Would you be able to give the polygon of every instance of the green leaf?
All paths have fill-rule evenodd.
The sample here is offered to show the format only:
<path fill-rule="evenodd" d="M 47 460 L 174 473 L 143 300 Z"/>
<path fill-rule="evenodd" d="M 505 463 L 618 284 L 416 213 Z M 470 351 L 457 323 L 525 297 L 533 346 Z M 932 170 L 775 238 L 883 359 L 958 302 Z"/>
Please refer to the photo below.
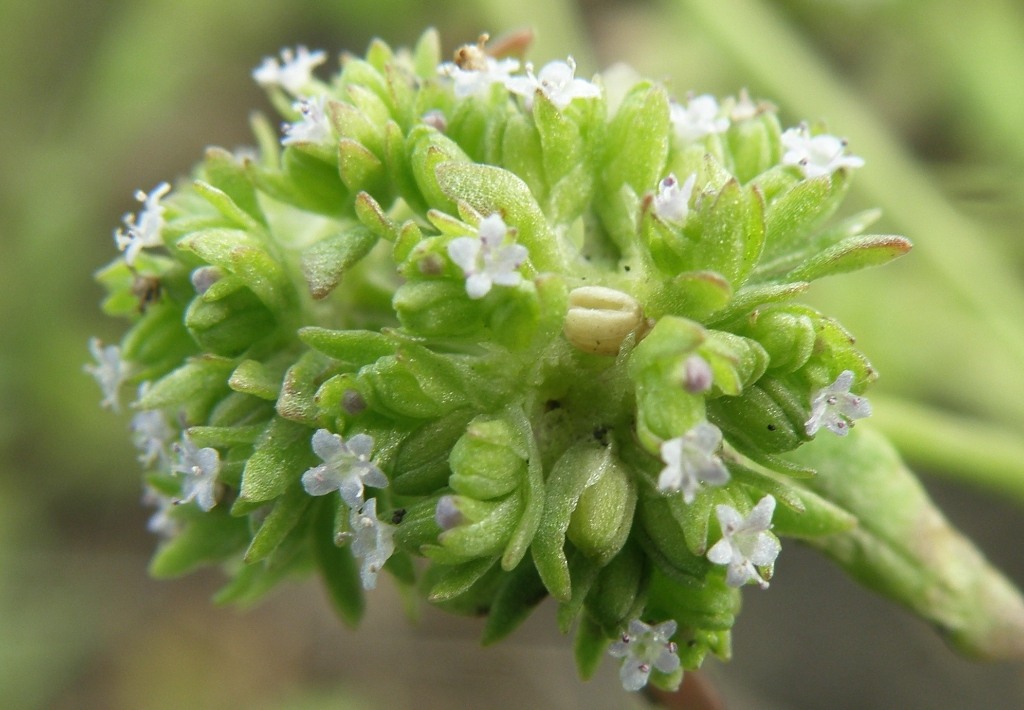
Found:
<path fill-rule="evenodd" d="M 435 603 L 451 600 L 465 593 L 493 567 L 497 561 L 497 557 L 491 557 L 473 560 L 455 565 L 445 565 L 435 564 L 431 569 L 436 575 L 442 577 L 431 587 L 427 596 L 430 601 Z"/>
<path fill-rule="evenodd" d="M 343 102 L 329 102 L 328 112 L 331 123 L 340 140 L 348 140 L 355 141 L 376 156 L 384 155 L 385 134 L 383 126 L 388 118 L 386 109 L 376 96 L 360 87 L 349 85 L 346 89 L 347 96 L 354 101 L 367 105 L 372 116 L 355 105 Z M 341 177 L 344 181 L 344 172 Z"/>
<path fill-rule="evenodd" d="M 236 276 L 273 312 L 279 313 L 289 308 L 294 300 L 291 282 L 281 266 L 268 254 L 250 234 L 240 230 L 218 229 L 208 229 L 190 234 L 178 242 L 177 248 L 193 253 L 205 262 L 219 267 Z"/>
<path fill-rule="evenodd" d="M 213 356 L 200 356 L 188 360 L 185 364 L 169 374 L 150 387 L 141 398 L 138 405 L 140 409 L 171 409 L 184 406 L 191 408 L 204 409 L 222 396 L 227 391 L 227 379 L 234 366 L 234 360 Z"/>
<path fill-rule="evenodd" d="M 721 274 L 736 288 L 741 285 L 757 263 L 765 243 L 765 228 L 762 201 L 757 191 L 749 187 L 743 187 L 735 180 L 729 180 L 717 194 L 704 194 L 699 198 L 696 213 L 691 215 L 684 226 L 685 244 L 680 242 L 676 248 L 682 258 L 682 263 L 687 270 L 700 268 L 715 271 Z"/>
<path fill-rule="evenodd" d="M 451 199 L 467 203 L 483 216 L 500 213 L 506 223 L 517 230 L 517 241 L 528 248 L 530 260 L 538 270 L 559 270 L 562 260 L 557 238 L 550 230 L 546 218 L 526 183 L 513 172 L 494 166 L 454 161 L 448 161 L 436 165 L 437 184 Z"/>
<path fill-rule="evenodd" d="M 241 445 L 253 445 L 265 429 L 265 423 L 246 426 L 196 426 L 187 428 L 187 435 L 194 445 L 199 448 L 211 447 L 218 448 L 226 448 Z"/>
<path fill-rule="evenodd" d="M 311 526 L 312 544 L 315 559 L 331 602 L 343 621 L 351 627 L 355 627 L 363 616 L 365 605 L 364 595 L 360 580 L 358 566 L 348 547 L 340 548 L 335 544 L 336 534 L 335 521 L 338 507 L 333 496 L 322 499 L 317 505 L 315 523 Z"/>
<path fill-rule="evenodd" d="M 616 195 L 623 184 L 631 186 L 634 192 L 641 195 L 655 189 L 660 179 L 664 177 L 664 169 L 669 147 L 670 115 L 668 94 L 661 84 L 644 81 L 637 84 L 630 90 L 608 128 L 605 151 L 602 161 L 602 176 L 605 195 Z"/>
<path fill-rule="evenodd" d="M 223 216 L 237 227 L 245 230 L 262 231 L 262 225 L 247 212 L 237 205 L 227 193 L 202 180 L 195 180 L 192 187 Z"/>
<path fill-rule="evenodd" d="M 362 330 L 335 330 L 312 326 L 299 329 L 298 333 L 300 340 L 311 348 L 347 364 L 359 366 L 371 363 L 384 356 L 394 354 L 396 346 L 393 340 L 378 332 Z"/>
<path fill-rule="evenodd" d="M 438 31 L 434 28 L 428 28 L 419 38 L 413 50 L 413 65 L 416 73 L 420 78 L 429 80 L 436 78 L 437 67 L 440 63 L 440 39 Z"/>
<path fill-rule="evenodd" d="M 779 195 L 769 199 L 765 215 L 766 236 L 765 258 L 770 260 L 800 249 L 804 240 L 837 210 L 851 182 L 845 170 L 832 175 L 798 181 Z"/>
<path fill-rule="evenodd" d="M 596 583 L 585 601 L 585 607 L 601 626 L 608 637 L 614 637 L 628 621 L 639 616 L 644 607 L 651 570 L 646 556 L 637 544 L 631 541 L 608 565 L 601 570 Z"/>
<path fill-rule="evenodd" d="M 552 186 L 568 175 L 582 162 L 586 159 L 586 146 L 578 124 L 565 112 L 559 110 L 544 93 L 538 92 L 535 98 L 533 108 L 533 116 L 540 140 L 542 152 L 541 153 L 547 184 Z M 586 182 L 592 185 L 594 178 L 590 175 L 586 175 Z"/>
<path fill-rule="evenodd" d="M 297 482 L 282 496 L 275 502 L 272 509 L 260 526 L 244 555 L 244 560 L 248 565 L 259 562 L 272 554 L 299 522 L 312 499 Z"/>
<path fill-rule="evenodd" d="M 740 609 L 741 598 L 739 589 L 728 587 L 722 575 L 709 575 L 702 586 L 683 586 L 656 572 L 651 581 L 648 611 L 655 618 L 675 618 L 684 629 L 727 630 L 731 628 Z"/>
<path fill-rule="evenodd" d="M 988 563 L 982 554 L 944 518 L 883 436 L 861 426 L 845 437 L 821 436 L 788 456 L 798 463 L 815 467 L 820 475 L 806 483 L 810 489 L 857 517 L 860 525 L 846 532 L 809 539 L 809 543 L 836 561 L 861 583 L 897 601 L 935 625 L 955 648 L 969 655 L 993 659 L 1024 659 L 1024 600 L 1011 583 Z"/>
<path fill-rule="evenodd" d="M 729 323 L 735 319 L 745 315 L 758 306 L 765 304 L 790 300 L 806 291 L 810 286 L 809 282 L 781 283 L 772 283 L 747 286 L 739 290 L 725 308 L 708 316 L 705 324 L 710 327 Z"/>
<path fill-rule="evenodd" d="M 887 263 L 907 253 L 911 248 L 911 242 L 904 237 L 896 236 L 865 235 L 847 238 L 811 258 L 786 275 L 788 280 L 811 281 L 824 277 L 858 270 Z"/>
<path fill-rule="evenodd" d="M 541 453 L 529 421 L 520 408 L 508 407 L 506 414 L 514 425 L 519 439 L 518 444 L 528 449 L 527 472 L 524 484 L 520 489 L 525 503 L 525 508 L 500 561 L 503 569 L 507 571 L 516 567 L 525 555 L 539 527 L 543 513 L 545 501 L 543 466 Z"/>
<path fill-rule="evenodd" d="M 235 215 L 232 219 L 244 228 L 249 228 L 253 225 L 266 225 L 266 220 L 258 202 L 257 193 L 241 161 L 228 151 L 217 147 L 207 148 L 202 169 L 207 183 L 222 192 L 231 202 L 230 210 L 241 209 L 245 216 Z M 228 216 L 222 208 L 218 207 L 219 211 Z"/>
<path fill-rule="evenodd" d="M 243 471 L 239 501 L 246 503 L 259 503 L 272 500 L 282 495 L 310 466 L 314 459 L 311 449 L 310 440 L 312 433 L 309 427 L 278 417 L 274 417 L 252 455 L 246 463 Z"/>
<path fill-rule="evenodd" d="M 452 449 L 465 431 L 472 414 L 470 410 L 457 410 L 441 418 L 422 425 L 406 438 L 399 447 L 394 462 L 394 473 L 391 480 L 394 492 L 403 495 L 428 495 L 446 486 L 450 477 L 449 457 Z"/>
<path fill-rule="evenodd" d="M 243 360 L 231 374 L 227 384 L 234 391 L 251 395 L 267 401 L 276 401 L 280 393 L 283 371 L 278 367 L 272 367 L 266 363 L 259 362 L 254 360 Z"/>
<path fill-rule="evenodd" d="M 604 657 L 611 640 L 606 636 L 599 625 L 588 617 L 584 617 L 577 629 L 574 641 L 574 657 L 580 677 L 584 680 L 589 680 L 596 671 Z"/>
<path fill-rule="evenodd" d="M 371 150 L 358 141 L 342 137 L 338 142 L 338 164 L 340 177 L 345 186 L 350 192 L 365 191 L 382 197 L 388 185 L 388 176 L 384 164 Z"/>
<path fill-rule="evenodd" d="M 244 287 L 241 280 L 231 276 L 224 276 L 213 286 L 228 286 L 232 280 L 239 286 L 226 293 L 227 289 L 212 287 L 192 300 L 184 315 L 184 323 L 195 341 L 205 350 L 212 353 L 229 357 L 240 355 L 276 329 L 278 321 L 270 311 L 250 289 Z"/>
<path fill-rule="evenodd" d="M 178 535 L 159 548 L 150 564 L 149 571 L 152 576 L 159 578 L 175 577 L 188 573 L 205 564 L 219 562 L 243 550 L 249 539 L 248 523 L 245 519 L 232 517 L 224 506 L 219 506 L 207 513 L 202 513 L 197 510 Z"/>
<path fill-rule="evenodd" d="M 461 496 L 453 496 L 452 501 L 466 521 L 446 531 L 439 536 L 440 546 L 426 546 L 423 552 L 426 556 L 445 564 L 456 564 L 476 558 L 492 557 L 504 549 L 523 512 L 524 507 L 521 494 L 513 493 L 503 499 L 492 501 L 477 501 Z"/>
<path fill-rule="evenodd" d="M 456 143 L 429 126 L 422 124 L 411 130 L 406 139 L 407 151 L 411 161 L 411 169 L 420 193 L 430 207 L 449 213 L 456 213 L 455 197 L 442 187 L 436 172 L 437 167 L 450 162 L 471 165 L 470 159 Z"/>
<path fill-rule="evenodd" d="M 300 209 L 335 217 L 343 216 L 349 211 L 351 199 L 340 178 L 337 165 L 333 162 L 327 162 L 294 147 L 288 147 L 282 152 L 282 169 L 267 168 L 250 162 L 247 166 L 247 172 L 258 189 L 273 198 Z"/>
<path fill-rule="evenodd" d="M 332 364 L 328 357 L 316 351 L 306 351 L 285 373 L 276 406 L 276 410 L 282 418 L 312 426 L 316 425 L 319 410 L 315 396 L 320 386 L 332 373 Z"/>
<path fill-rule="evenodd" d="M 564 550 L 566 535 L 573 512 L 594 471 L 606 465 L 610 453 L 596 444 L 582 443 L 572 448 L 560 457 L 549 474 L 546 482 L 543 514 L 531 547 L 533 559 L 541 579 L 554 598 L 561 601 L 568 601 L 572 595 L 568 561 Z"/>
<path fill-rule="evenodd" d="M 732 286 L 725 277 L 715 271 L 690 271 L 681 273 L 665 283 L 648 302 L 645 310 L 649 317 L 656 319 L 667 313 L 688 318 L 697 321 L 704 321 L 710 314 L 720 311 L 728 305 L 733 295 Z"/>
<path fill-rule="evenodd" d="M 488 614 L 481 641 L 482 645 L 487 646 L 503 639 L 515 630 L 529 615 L 538 604 L 546 597 L 547 591 L 541 582 L 537 572 L 529 558 L 524 558 L 516 568 L 506 574 L 494 597 L 494 601 Z"/>

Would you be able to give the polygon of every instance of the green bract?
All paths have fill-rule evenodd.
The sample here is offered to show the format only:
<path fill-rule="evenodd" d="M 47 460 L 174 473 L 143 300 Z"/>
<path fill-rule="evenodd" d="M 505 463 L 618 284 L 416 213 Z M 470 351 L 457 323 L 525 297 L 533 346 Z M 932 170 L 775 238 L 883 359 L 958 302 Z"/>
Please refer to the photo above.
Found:
<path fill-rule="evenodd" d="M 165 537 L 152 564 L 154 575 L 177 575 L 206 563 L 223 563 L 233 577 L 220 599 L 248 603 L 290 573 L 317 567 L 343 619 L 355 623 L 381 566 L 399 583 L 452 611 L 486 615 L 485 642 L 505 637 L 546 595 L 557 599 L 562 630 L 577 629 L 577 659 L 587 676 L 613 640 L 626 687 L 679 685 L 682 669 L 696 668 L 708 652 L 727 657 L 741 584 L 769 584 L 780 535 L 808 539 L 855 573 L 953 632 L 954 640 L 982 654 L 1002 652 L 986 640 L 987 617 L 967 602 L 993 573 L 980 559 L 962 565 L 972 584 L 946 590 L 935 610 L 923 585 L 949 561 L 913 546 L 914 520 L 886 521 L 906 497 L 919 510 L 931 509 L 916 487 L 877 481 L 898 464 L 872 437 L 849 437 L 801 449 L 809 440 L 841 434 L 871 409 L 861 394 L 877 375 L 839 323 L 796 300 L 814 279 L 889 261 L 911 248 L 902 237 L 860 234 L 871 216 L 832 221 L 859 161 L 836 138 L 801 127 L 783 132 L 773 108 L 745 97 L 676 103 L 658 82 L 611 88 L 575 77 L 572 62 L 553 62 L 538 70 L 488 56 L 482 43 L 461 48 L 454 64 L 439 65 L 438 37 L 428 30 L 410 54 L 374 41 L 365 59 L 344 56 L 340 73 L 323 82 L 311 77 L 323 54 L 285 53 L 256 72 L 289 123 L 281 141 L 264 118 L 254 119 L 258 148 L 236 154 L 212 148 L 189 179 L 150 194 L 116 241 L 125 254 L 101 272 L 106 311 L 131 323 L 118 352 L 94 342 L 97 375 L 112 406 L 124 381 L 141 385 L 134 428 L 157 512 L 150 527 Z M 999 592 L 1000 619 L 1017 619 L 1019 599 Z M 206 504 L 172 505 L 186 497 Z"/>

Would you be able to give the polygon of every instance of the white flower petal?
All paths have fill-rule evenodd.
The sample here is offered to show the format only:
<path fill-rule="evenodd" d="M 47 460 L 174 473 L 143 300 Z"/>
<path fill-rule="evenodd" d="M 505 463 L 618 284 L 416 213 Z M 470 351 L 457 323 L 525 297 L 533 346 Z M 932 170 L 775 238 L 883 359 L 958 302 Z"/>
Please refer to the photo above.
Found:
<path fill-rule="evenodd" d="M 320 465 L 309 469 L 302 475 L 302 483 L 307 493 L 314 496 L 325 495 L 337 490 L 346 504 L 354 510 L 363 505 L 365 485 L 381 488 L 388 486 L 388 480 L 381 470 L 369 460 L 375 443 L 370 435 L 364 433 L 354 434 L 346 443 L 340 436 L 325 429 L 318 429 L 311 438 L 311 445 L 315 454 L 324 462 Z"/>

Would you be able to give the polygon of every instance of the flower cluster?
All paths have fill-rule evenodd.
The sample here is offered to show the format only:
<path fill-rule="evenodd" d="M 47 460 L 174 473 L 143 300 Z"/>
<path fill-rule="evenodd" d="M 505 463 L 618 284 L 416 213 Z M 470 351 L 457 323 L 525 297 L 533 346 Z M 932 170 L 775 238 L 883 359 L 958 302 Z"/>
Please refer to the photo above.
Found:
<path fill-rule="evenodd" d="M 346 56 L 337 75 L 321 82 L 313 74 L 328 55 L 301 47 L 266 58 L 253 74 L 285 121 L 282 136 L 258 117 L 259 150 L 244 154 L 211 148 L 189 182 L 137 195 L 143 206 L 114 236 L 122 254 L 98 276 L 109 293 L 103 309 L 131 323 L 120 346 L 90 342 L 104 407 L 116 409 L 124 386 L 139 386 L 131 427 L 160 544 L 152 568 L 156 575 L 178 575 L 202 564 L 221 563 L 234 578 L 221 598 L 249 601 L 284 576 L 316 567 L 346 620 L 357 621 L 363 595 L 386 576 L 455 612 L 487 613 L 486 641 L 508 635 L 544 594 L 559 601 L 562 628 L 577 628 L 581 672 L 607 652 L 620 659 L 623 688 L 673 687 L 709 653 L 725 655 L 742 586 L 767 587 L 784 535 L 812 538 L 848 529 L 848 514 L 803 483 L 809 468 L 796 454 L 825 429 L 842 436 L 871 409 L 862 393 L 876 374 L 838 322 L 795 300 L 815 279 L 896 258 L 910 247 L 904 239 L 858 234 L 865 220 L 828 224 L 860 159 L 847 154 L 844 142 L 803 126 L 785 131 L 768 103 L 698 94 L 678 103 L 659 82 L 643 81 L 607 93 L 625 97 L 609 110 L 604 78 L 582 79 L 572 58 L 535 68 L 520 57 L 492 56 L 483 37 L 442 63 L 437 35 L 429 31 L 409 53 L 375 41 L 363 59 Z"/>
<path fill-rule="evenodd" d="M 377 573 L 394 550 L 392 526 L 377 519 L 376 510 L 376 499 L 365 500 L 365 485 L 381 488 L 388 486 L 388 479 L 370 459 L 374 444 L 373 438 L 366 434 L 356 434 L 347 441 L 325 429 L 319 429 L 312 436 L 312 450 L 324 462 L 306 471 L 302 477 L 302 484 L 308 495 L 319 496 L 338 491 L 343 501 L 350 508 L 350 526 L 354 541 L 352 545 L 353 554 L 363 560 L 361 576 L 364 588 L 371 589 L 375 587 Z"/>

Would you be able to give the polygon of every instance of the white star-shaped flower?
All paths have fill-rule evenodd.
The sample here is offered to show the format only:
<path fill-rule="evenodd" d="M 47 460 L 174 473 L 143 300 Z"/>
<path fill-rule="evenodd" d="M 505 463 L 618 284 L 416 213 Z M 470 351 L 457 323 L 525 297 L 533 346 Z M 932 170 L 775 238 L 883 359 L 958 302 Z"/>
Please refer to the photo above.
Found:
<path fill-rule="evenodd" d="M 165 222 L 163 215 L 166 208 L 159 202 L 172 188 L 164 181 L 148 194 L 139 189 L 135 194 L 136 199 L 143 204 L 143 209 L 136 215 L 127 212 L 122 218 L 125 229 L 117 229 L 114 234 L 115 242 L 119 250 L 125 252 L 125 262 L 132 267 L 139 252 L 144 248 L 163 246 L 162 232 Z"/>
<path fill-rule="evenodd" d="M 786 151 L 782 158 L 782 164 L 797 166 L 806 178 L 813 178 L 830 175 L 841 169 L 862 167 L 865 163 L 861 157 L 846 154 L 846 141 L 828 134 L 811 135 L 807 126 L 803 124 L 795 128 L 788 129 L 781 135 L 781 142 Z"/>
<path fill-rule="evenodd" d="M 139 451 L 138 461 L 148 467 L 159 461 L 163 465 L 169 460 L 168 446 L 175 437 L 176 433 L 168 423 L 166 415 L 160 410 L 146 410 L 137 412 L 133 417 L 130 426 L 132 431 L 134 444 Z"/>
<path fill-rule="evenodd" d="M 374 444 L 373 437 L 363 433 L 357 434 L 345 442 L 342 437 L 325 429 L 318 429 L 311 439 L 313 451 L 325 463 L 307 470 L 302 477 L 302 484 L 309 495 L 320 496 L 338 490 L 345 503 L 353 510 L 363 505 L 365 485 L 381 488 L 388 486 L 387 476 L 370 460 Z"/>
<path fill-rule="evenodd" d="M 674 174 L 670 174 L 659 183 L 658 191 L 652 202 L 652 210 L 655 215 L 664 222 L 679 225 L 685 221 L 689 211 L 689 204 L 697 176 L 695 172 L 689 176 L 684 183 L 680 184 Z"/>
<path fill-rule="evenodd" d="M 493 214 L 480 221 L 477 237 L 466 236 L 453 239 L 448 245 L 447 250 L 452 261 L 462 269 L 466 277 L 466 290 L 471 299 L 483 298 L 494 285 L 517 286 L 523 279 L 517 268 L 527 259 L 528 251 L 524 245 L 503 243 L 509 230 L 499 214 Z"/>
<path fill-rule="evenodd" d="M 441 64 L 438 68 L 438 74 L 448 77 L 453 81 L 454 94 L 459 98 L 487 93 L 493 84 L 504 84 L 512 78 L 511 74 L 519 69 L 520 65 L 517 59 L 507 58 L 499 60 L 488 56 L 482 56 L 478 62 L 479 66 L 469 65 L 462 67 L 455 63 L 449 62 Z"/>
<path fill-rule="evenodd" d="M 625 690 L 630 691 L 638 691 L 647 684 L 652 668 L 664 673 L 672 673 L 680 667 L 676 644 L 670 640 L 677 630 L 677 623 L 673 620 L 666 621 L 655 626 L 651 626 L 639 620 L 632 620 L 629 624 L 627 631 L 609 647 L 608 652 L 613 657 L 623 659 L 620 671 L 620 679 Z"/>
<path fill-rule="evenodd" d="M 575 78 L 576 63 L 571 56 L 565 61 L 552 61 L 545 65 L 538 74 L 534 76 L 532 64 L 526 63 L 527 77 L 512 77 L 506 80 L 505 85 L 510 92 L 523 96 L 527 107 L 531 109 L 536 91 L 543 93 L 559 110 L 563 110 L 576 98 L 598 98 L 601 93 L 600 87 L 586 80 Z"/>
<path fill-rule="evenodd" d="M 806 433 L 811 437 L 823 427 L 840 436 L 847 435 L 854 419 L 867 418 L 871 413 L 871 406 L 866 398 L 852 394 L 850 390 L 855 374 L 849 370 L 844 370 L 833 383 L 815 393 L 812 399 L 810 416 L 805 424 Z"/>
<path fill-rule="evenodd" d="M 689 99 L 685 106 L 674 102 L 670 105 L 670 119 L 677 137 L 684 143 L 690 143 L 701 139 L 709 135 L 723 133 L 729 128 L 729 118 L 719 115 L 721 109 L 716 99 L 708 93 Z"/>
<path fill-rule="evenodd" d="M 663 493 L 683 492 L 684 500 L 687 504 L 693 502 L 702 481 L 710 485 L 721 486 L 728 482 L 730 478 L 729 472 L 717 454 L 722 442 L 722 433 L 717 427 L 704 420 L 696 425 L 682 436 L 663 442 L 661 446 L 661 456 L 666 465 L 660 474 L 657 486 Z"/>
<path fill-rule="evenodd" d="M 104 396 L 101 406 L 117 413 L 120 409 L 119 391 L 129 373 L 129 366 L 121 358 L 121 352 L 119 347 L 114 345 L 104 346 L 98 338 L 92 338 L 89 343 L 90 352 L 97 361 L 96 365 L 86 364 L 83 369 L 94 377 L 100 386 Z"/>
<path fill-rule="evenodd" d="M 360 574 L 363 588 L 368 590 L 375 588 L 377 575 L 385 563 L 393 553 L 395 548 L 393 540 L 394 526 L 377 519 L 376 498 L 371 498 L 357 509 L 353 508 L 350 512 L 350 526 L 353 539 L 351 546 L 352 554 L 363 561 Z"/>
<path fill-rule="evenodd" d="M 172 466 L 172 473 L 185 475 L 182 485 L 182 498 L 176 501 L 177 504 L 185 504 L 194 500 L 203 511 L 210 511 L 216 504 L 216 481 L 220 468 L 219 454 L 217 450 L 209 447 L 200 449 L 186 436 L 172 447 L 178 459 Z"/>
<path fill-rule="evenodd" d="M 757 566 L 771 566 L 782 548 L 778 540 L 770 531 L 772 518 L 776 503 L 774 496 L 766 495 L 755 506 L 745 519 L 734 507 L 727 505 L 716 505 L 716 512 L 723 536 L 707 553 L 707 558 L 715 564 L 727 565 L 726 584 L 737 588 L 753 580 L 764 590 L 770 584 L 758 573 Z"/>
<path fill-rule="evenodd" d="M 333 135 L 332 128 L 326 112 L 326 98 L 323 94 L 315 97 L 301 99 L 293 104 L 293 108 L 301 113 L 302 119 L 293 123 L 285 123 L 283 129 L 286 136 L 280 141 L 284 145 L 303 143 L 323 144 L 331 142 Z"/>
<path fill-rule="evenodd" d="M 171 516 L 171 512 L 176 502 L 172 497 L 164 495 L 148 485 L 143 493 L 143 504 L 150 506 L 155 506 L 157 509 L 149 519 L 147 523 L 147 530 L 165 539 L 173 537 L 179 532 L 181 526 L 179 521 Z"/>
<path fill-rule="evenodd" d="M 253 79 L 261 86 L 266 87 L 278 86 L 294 96 L 298 96 L 301 92 L 311 81 L 313 69 L 324 62 L 327 58 L 325 52 L 321 50 L 311 52 L 304 46 L 299 45 L 294 52 L 291 48 L 285 48 L 280 51 L 281 62 L 272 57 L 265 57 L 261 65 L 252 71 Z"/>

